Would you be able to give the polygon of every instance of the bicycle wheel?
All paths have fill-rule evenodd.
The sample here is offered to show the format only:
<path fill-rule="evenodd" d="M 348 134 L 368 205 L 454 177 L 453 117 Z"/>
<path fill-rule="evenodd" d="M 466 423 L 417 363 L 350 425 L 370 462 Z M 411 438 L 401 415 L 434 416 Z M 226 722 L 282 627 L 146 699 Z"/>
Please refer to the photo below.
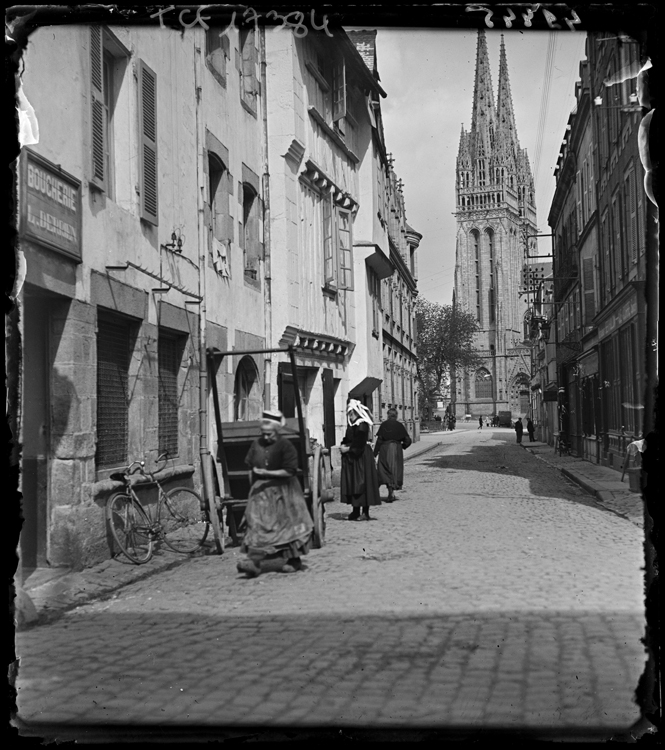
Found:
<path fill-rule="evenodd" d="M 160 521 L 164 535 L 164 540 L 171 549 L 180 553 L 192 553 L 201 548 L 207 537 L 210 525 L 204 514 L 202 500 L 196 492 L 187 488 L 174 488 L 166 492 L 160 505 Z"/>
<path fill-rule="evenodd" d="M 111 496 L 106 502 L 106 516 L 113 538 L 122 552 L 128 559 L 137 564 L 147 563 L 153 555 L 153 536 L 151 532 L 151 522 L 145 511 L 134 498 L 122 493 L 118 493 Z"/>

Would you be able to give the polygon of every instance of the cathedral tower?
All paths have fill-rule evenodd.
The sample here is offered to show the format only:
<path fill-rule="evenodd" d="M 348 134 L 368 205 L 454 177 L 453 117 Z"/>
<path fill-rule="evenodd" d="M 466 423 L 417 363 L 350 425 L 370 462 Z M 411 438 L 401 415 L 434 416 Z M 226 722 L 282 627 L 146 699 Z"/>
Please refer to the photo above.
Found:
<path fill-rule="evenodd" d="M 468 132 L 462 125 L 456 169 L 456 211 L 457 227 L 454 305 L 476 317 L 480 325 L 475 344 L 477 352 L 483 359 L 482 365 L 472 370 L 454 373 L 457 381 L 451 388 L 457 418 L 471 413 L 474 417 L 494 415 L 501 411 L 511 411 L 513 417 L 527 414 L 529 406 L 530 350 L 524 345 L 524 305 L 518 297 L 527 237 L 537 233 L 534 182 L 526 150 L 520 147 L 515 123 L 504 40 L 502 35 L 500 53 L 498 91 L 495 106 L 485 33 L 482 29 L 478 34 L 471 128 Z"/>

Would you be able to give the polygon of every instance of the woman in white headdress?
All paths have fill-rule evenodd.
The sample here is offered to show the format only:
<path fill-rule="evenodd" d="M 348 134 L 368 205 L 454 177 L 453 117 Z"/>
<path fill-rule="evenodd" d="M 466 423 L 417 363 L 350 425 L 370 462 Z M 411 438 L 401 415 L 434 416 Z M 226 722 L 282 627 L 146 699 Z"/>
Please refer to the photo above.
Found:
<path fill-rule="evenodd" d="M 367 408 L 357 400 L 351 399 L 347 406 L 347 416 L 348 426 L 340 447 L 342 457 L 341 480 L 341 501 L 351 505 L 353 509 L 348 520 L 370 520 L 369 506 L 381 504 L 377 471 L 370 444 L 373 421 Z"/>
<path fill-rule="evenodd" d="M 298 468 L 298 454 L 293 445 L 278 432 L 287 423 L 280 411 L 264 411 L 261 421 L 261 436 L 253 442 L 244 462 L 250 469 L 251 488 L 245 513 L 247 527 L 240 550 L 247 554 L 247 559 L 238 563 L 238 570 L 252 577 L 259 575 L 261 560 L 267 557 L 276 558 L 282 557 L 295 570 L 302 570 L 301 556 L 309 552 L 313 523 L 296 473 Z"/>

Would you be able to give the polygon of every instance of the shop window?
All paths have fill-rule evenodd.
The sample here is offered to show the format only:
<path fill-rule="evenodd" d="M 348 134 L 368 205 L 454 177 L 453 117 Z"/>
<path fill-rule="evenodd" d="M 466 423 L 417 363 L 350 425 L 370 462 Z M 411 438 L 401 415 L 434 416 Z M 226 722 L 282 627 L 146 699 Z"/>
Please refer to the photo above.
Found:
<path fill-rule="evenodd" d="M 172 456 L 177 456 L 179 451 L 178 434 L 179 410 L 179 400 L 178 377 L 181 366 L 186 341 L 186 337 L 160 330 L 158 338 L 158 447 L 160 453 L 166 451 Z"/>
<path fill-rule="evenodd" d="M 128 461 L 129 408 L 130 401 L 129 384 L 130 357 L 135 339 L 134 326 L 123 316 L 100 312 L 98 317 L 97 332 L 97 431 L 96 464 L 98 468 L 114 467 L 126 465 Z"/>

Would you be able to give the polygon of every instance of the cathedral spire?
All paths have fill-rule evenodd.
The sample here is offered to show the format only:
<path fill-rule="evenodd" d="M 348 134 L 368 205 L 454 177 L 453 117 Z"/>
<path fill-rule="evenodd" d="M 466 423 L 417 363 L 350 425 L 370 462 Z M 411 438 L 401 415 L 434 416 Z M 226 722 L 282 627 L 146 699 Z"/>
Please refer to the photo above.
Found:
<path fill-rule="evenodd" d="M 490 153 L 493 146 L 496 116 L 485 32 L 482 28 L 478 33 L 476 65 L 471 130 L 475 151 L 474 157 L 483 156 Z"/>
<path fill-rule="evenodd" d="M 502 146 L 507 147 L 512 154 L 516 155 L 519 144 L 515 123 L 507 62 L 503 34 L 501 37 L 499 71 L 499 78 L 497 102 L 497 112 L 498 124 L 497 131 L 500 135 Z"/>

